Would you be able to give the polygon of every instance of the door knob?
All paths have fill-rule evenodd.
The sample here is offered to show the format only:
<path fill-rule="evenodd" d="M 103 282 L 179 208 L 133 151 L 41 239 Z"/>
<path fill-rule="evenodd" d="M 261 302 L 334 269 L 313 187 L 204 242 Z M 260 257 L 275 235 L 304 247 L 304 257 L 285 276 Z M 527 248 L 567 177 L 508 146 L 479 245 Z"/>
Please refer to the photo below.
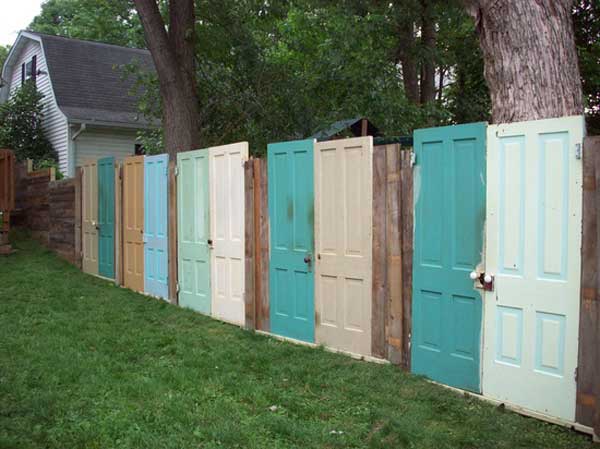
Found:
<path fill-rule="evenodd" d="M 479 275 L 476 271 L 472 271 L 469 276 L 470 276 L 471 281 L 472 280 L 476 280 L 479 276 Z"/>
<path fill-rule="evenodd" d="M 304 257 L 304 263 L 308 264 L 312 263 L 312 258 L 310 254 L 309 254 Z"/>
<path fill-rule="evenodd" d="M 212 239 L 208 239 L 207 242 L 208 245 L 211 246 L 213 245 L 213 241 Z"/>

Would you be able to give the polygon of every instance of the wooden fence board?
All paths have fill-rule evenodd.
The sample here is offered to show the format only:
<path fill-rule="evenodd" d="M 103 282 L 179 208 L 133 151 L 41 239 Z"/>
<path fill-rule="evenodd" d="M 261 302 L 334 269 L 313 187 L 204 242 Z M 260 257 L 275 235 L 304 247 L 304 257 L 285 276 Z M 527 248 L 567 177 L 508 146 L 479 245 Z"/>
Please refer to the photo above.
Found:
<path fill-rule="evenodd" d="M 257 276 L 255 281 L 257 286 L 257 294 L 256 298 L 257 306 L 257 328 L 264 331 L 270 331 L 269 287 L 269 224 L 267 163 L 266 159 L 255 159 L 254 176 L 254 187 L 255 191 L 254 200 L 257 213 L 256 235 L 255 248 L 257 268 L 256 269 Z"/>
<path fill-rule="evenodd" d="M 600 136 L 586 138 L 584 143 L 583 160 L 583 224 L 582 247 L 581 297 L 577 385 L 577 397 L 576 418 L 577 422 L 594 428 L 596 436 L 600 436 L 600 290 L 598 270 L 600 269 L 600 228 L 599 224 L 600 188 Z"/>
<path fill-rule="evenodd" d="M 0 211 L 11 212 L 15 207 L 15 158 L 14 154 L 11 150 L 3 149 L 0 152 Z"/>
<path fill-rule="evenodd" d="M 169 165 L 168 207 L 169 213 L 168 221 L 169 243 L 169 263 L 168 268 L 169 272 L 168 276 L 169 280 L 169 298 L 171 303 L 176 305 L 179 304 L 177 287 L 178 283 L 178 259 L 177 246 L 178 242 L 177 237 L 177 190 L 176 167 L 176 160 L 170 160 Z"/>
<path fill-rule="evenodd" d="M 400 153 L 400 212 L 401 248 L 402 282 L 401 286 L 402 292 L 401 296 L 403 313 L 402 320 L 403 324 L 402 343 L 403 348 L 402 353 L 402 360 L 401 364 L 404 369 L 410 370 L 410 340 L 412 325 L 411 319 L 412 315 L 412 288 L 413 234 L 413 211 L 414 207 L 413 196 L 413 169 L 411 159 L 411 152 L 403 149 Z"/>
<path fill-rule="evenodd" d="M 382 358 L 386 358 L 386 303 L 388 298 L 387 269 L 387 246 L 386 242 L 387 208 L 387 189 L 386 180 L 387 146 L 375 146 L 373 153 L 373 214 L 372 271 L 371 350 L 373 356 Z"/>
<path fill-rule="evenodd" d="M 245 305 L 245 325 L 246 329 L 252 330 L 256 329 L 255 274 L 255 233 L 254 222 L 255 212 L 254 201 L 254 161 L 252 158 L 244 163 L 244 183 L 245 205 L 245 289 L 244 297 Z"/>

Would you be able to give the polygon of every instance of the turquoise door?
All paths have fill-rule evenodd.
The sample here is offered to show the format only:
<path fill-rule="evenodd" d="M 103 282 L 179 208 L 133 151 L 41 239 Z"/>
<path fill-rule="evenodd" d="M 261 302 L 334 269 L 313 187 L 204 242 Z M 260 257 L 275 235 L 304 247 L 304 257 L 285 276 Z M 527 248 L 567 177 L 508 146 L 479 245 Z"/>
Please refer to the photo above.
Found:
<path fill-rule="evenodd" d="M 305 140 L 272 144 L 268 145 L 268 189 L 270 228 L 270 325 L 272 333 L 308 342 L 314 342 L 315 319 L 314 314 L 314 275 L 313 270 L 314 224 L 313 140 Z"/>
<path fill-rule="evenodd" d="M 164 299 L 168 298 L 168 172 L 168 154 L 163 154 L 152 156 L 146 156 L 144 160 L 144 278 L 144 286 L 145 292 Z"/>
<path fill-rule="evenodd" d="M 208 149 L 177 153 L 177 183 L 178 247 L 179 305 L 207 314 L 211 313 L 210 257 L 209 182 L 209 156 Z"/>
<path fill-rule="evenodd" d="M 113 157 L 109 157 L 98 160 L 97 168 L 98 172 L 98 271 L 99 275 L 113 280 L 115 276 L 115 251 L 114 247 L 115 225 L 115 162 Z"/>
<path fill-rule="evenodd" d="M 413 322 L 411 362 L 412 371 L 444 384 L 480 393 L 480 371 L 482 304 L 482 296 L 469 275 L 483 260 L 482 247 L 485 212 L 485 123 L 463 125 L 416 130 L 414 134 L 414 149 L 417 157 L 414 176 L 415 214 L 415 232 L 413 266 Z"/>

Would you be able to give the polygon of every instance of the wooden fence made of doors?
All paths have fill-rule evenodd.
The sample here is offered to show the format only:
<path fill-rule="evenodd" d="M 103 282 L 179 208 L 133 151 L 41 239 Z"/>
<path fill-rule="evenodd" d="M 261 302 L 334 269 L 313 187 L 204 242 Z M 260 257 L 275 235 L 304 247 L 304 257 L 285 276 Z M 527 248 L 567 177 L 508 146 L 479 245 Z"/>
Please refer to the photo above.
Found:
<path fill-rule="evenodd" d="M 485 214 L 485 123 L 472 124 L 415 130 L 414 145 L 416 160 L 414 179 L 415 223 L 413 266 L 413 309 L 411 351 L 411 363 L 412 371 L 444 384 L 476 392 L 480 392 L 480 365 L 482 310 L 482 297 L 469 275 L 482 263 L 482 250 Z"/>
<path fill-rule="evenodd" d="M 167 153 L 162 155 L 146 156 L 144 162 L 144 261 L 144 289 L 146 293 L 162 298 L 168 299 L 168 165 L 169 157 Z"/>
<path fill-rule="evenodd" d="M 270 326 L 272 333 L 307 342 L 314 342 L 314 276 L 313 272 L 314 236 L 314 205 L 313 160 L 314 140 L 303 140 L 268 144 L 268 204 L 270 223 L 270 260 L 269 264 Z"/>
<path fill-rule="evenodd" d="M 98 160 L 97 164 L 98 176 L 98 269 L 99 275 L 113 280 L 115 276 L 115 162 L 114 157 L 108 157 Z"/>
<path fill-rule="evenodd" d="M 84 272 L 95 275 L 99 275 L 98 246 L 98 178 L 97 161 L 96 160 L 85 161 L 82 167 L 82 268 Z"/>
<path fill-rule="evenodd" d="M 570 117 L 490 126 L 488 130 L 488 169 L 486 253 L 486 271 L 495 276 L 494 290 L 485 294 L 483 395 L 540 413 L 570 421 L 575 420 L 576 386 L 580 294 L 582 207 L 582 170 L 581 151 L 585 125 L 583 116 Z"/>
<path fill-rule="evenodd" d="M 143 236 L 144 214 L 144 156 L 132 156 L 125 159 L 123 165 L 123 275 L 124 286 L 138 292 L 144 292 L 144 247 Z"/>
<path fill-rule="evenodd" d="M 210 221 L 209 180 L 209 153 L 207 149 L 177 153 L 177 188 L 178 260 L 179 304 L 205 314 L 211 314 L 210 251 Z"/>
<path fill-rule="evenodd" d="M 372 220 L 373 146 L 372 136 L 316 143 L 314 160 L 315 192 L 316 286 L 315 291 L 316 317 L 316 342 L 348 352 L 371 356 L 372 346 L 371 324 L 372 310 Z"/>
<path fill-rule="evenodd" d="M 211 264 L 212 316 L 234 324 L 244 325 L 245 317 L 244 288 L 245 282 L 245 235 L 244 222 L 245 218 L 244 163 L 248 158 L 248 142 L 227 145 L 209 148 L 210 202 Z"/>

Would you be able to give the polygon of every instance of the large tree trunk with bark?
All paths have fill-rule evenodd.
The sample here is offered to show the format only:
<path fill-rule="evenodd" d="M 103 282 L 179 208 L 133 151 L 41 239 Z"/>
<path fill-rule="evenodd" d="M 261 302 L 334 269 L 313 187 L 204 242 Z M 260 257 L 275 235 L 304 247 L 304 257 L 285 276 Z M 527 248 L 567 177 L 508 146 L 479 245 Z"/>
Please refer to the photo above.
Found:
<path fill-rule="evenodd" d="M 436 43 L 436 25 L 433 2 L 430 0 L 421 0 L 422 16 L 422 44 L 425 51 L 421 71 L 421 103 L 424 104 L 434 101 L 436 90 L 435 81 L 436 63 L 435 59 Z"/>
<path fill-rule="evenodd" d="M 414 22 L 411 21 L 408 25 L 404 24 L 400 25 L 397 32 L 398 39 L 398 43 L 396 51 L 396 61 L 401 63 L 402 71 L 402 78 L 406 97 L 414 104 L 418 104 L 420 100 L 420 96 L 418 72 L 418 67 L 415 55 L 415 47 L 416 43 L 414 26 Z"/>
<path fill-rule="evenodd" d="M 583 114 L 583 98 L 571 14 L 573 0 L 464 0 L 468 11 L 474 17 L 484 60 L 484 73 L 490 91 L 492 103 L 492 122 L 501 123 Z"/>
<path fill-rule="evenodd" d="M 171 160 L 174 160 L 177 152 L 195 149 L 200 145 L 199 123 L 200 117 L 196 82 L 195 59 L 195 13 L 193 0 L 169 0 L 169 27 L 168 32 L 155 0 L 134 0 L 138 12 L 144 29 L 144 35 L 155 65 L 159 81 L 162 104 L 165 145 Z"/>

